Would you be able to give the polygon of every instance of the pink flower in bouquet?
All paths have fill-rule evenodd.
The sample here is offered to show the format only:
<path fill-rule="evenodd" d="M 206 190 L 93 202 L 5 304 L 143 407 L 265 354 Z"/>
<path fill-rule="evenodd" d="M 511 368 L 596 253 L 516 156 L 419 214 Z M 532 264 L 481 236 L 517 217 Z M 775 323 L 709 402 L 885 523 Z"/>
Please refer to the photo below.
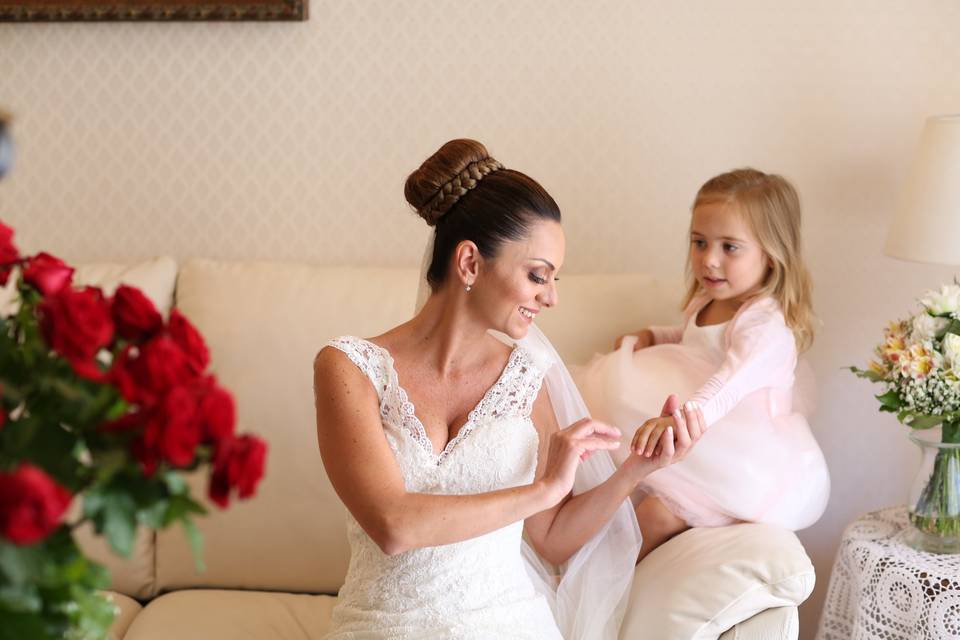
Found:
<path fill-rule="evenodd" d="M 122 284 L 115 292 L 111 307 L 112 315 L 118 334 L 127 340 L 141 341 L 157 333 L 163 327 L 163 319 L 153 303 L 138 289 Z"/>
<path fill-rule="evenodd" d="M 23 267 L 23 281 L 37 288 L 45 296 L 56 294 L 71 284 L 74 269 L 58 258 L 46 253 L 40 253 L 28 259 Z"/>
<path fill-rule="evenodd" d="M 70 493 L 58 484 L 40 469 L 24 462 L 11 473 L 0 473 L 0 533 L 13 543 L 20 545 L 32 544 L 46 538 L 59 524 L 72 499 Z"/>
<path fill-rule="evenodd" d="M 115 331 L 108 304 L 99 289 L 88 287 L 78 290 L 68 287 L 47 298 L 38 306 L 41 316 L 40 326 L 47 344 L 55 351 L 68 360 L 80 376 L 100 381 L 103 377 L 96 365 L 94 359 L 99 350 L 111 343 Z"/>
<path fill-rule="evenodd" d="M 13 230 L 0 222 L 0 286 L 6 286 L 13 264 L 18 261 L 20 257 L 18 249 L 13 243 Z"/>
<path fill-rule="evenodd" d="M 255 436 L 246 435 L 225 441 L 216 454 L 214 461 L 214 469 L 211 478 L 208 493 L 211 500 L 223 508 L 228 507 L 231 490 L 236 489 L 240 498 L 252 497 L 264 473 L 267 448 L 267 444 Z"/>
<path fill-rule="evenodd" d="M 942 357 L 921 344 L 913 344 L 906 353 L 905 357 L 901 358 L 900 362 L 901 372 L 904 376 L 916 379 L 923 379 L 941 364 Z"/>

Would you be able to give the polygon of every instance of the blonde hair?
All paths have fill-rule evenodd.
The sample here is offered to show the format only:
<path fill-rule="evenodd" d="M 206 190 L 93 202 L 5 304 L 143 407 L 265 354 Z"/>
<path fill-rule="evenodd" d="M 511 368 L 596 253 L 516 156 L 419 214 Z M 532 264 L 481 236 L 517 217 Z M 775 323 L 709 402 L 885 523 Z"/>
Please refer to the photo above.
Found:
<path fill-rule="evenodd" d="M 794 334 L 798 350 L 802 352 L 810 346 L 813 340 L 814 313 L 812 309 L 811 280 L 802 255 L 801 230 L 801 212 L 798 194 L 792 185 L 782 176 L 764 173 L 755 169 L 745 168 L 731 171 L 712 178 L 702 185 L 696 196 L 692 209 L 707 203 L 736 204 L 735 210 L 746 220 L 770 263 L 770 268 L 758 296 L 770 296 L 779 303 L 787 325 Z M 687 292 L 683 303 L 684 309 L 693 298 L 702 292 L 702 288 L 694 276 L 688 252 L 687 267 Z"/>

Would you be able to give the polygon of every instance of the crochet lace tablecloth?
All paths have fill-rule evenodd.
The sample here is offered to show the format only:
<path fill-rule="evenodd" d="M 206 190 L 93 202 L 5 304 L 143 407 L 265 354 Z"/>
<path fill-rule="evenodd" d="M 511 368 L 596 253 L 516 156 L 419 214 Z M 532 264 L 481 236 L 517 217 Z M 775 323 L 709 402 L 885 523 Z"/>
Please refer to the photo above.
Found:
<path fill-rule="evenodd" d="M 850 525 L 844 533 L 833 570 L 816 640 L 881 640 L 960 639 L 960 555 L 940 555 L 913 550 L 903 541 L 909 530 L 906 507 L 894 507 L 868 514 Z"/>

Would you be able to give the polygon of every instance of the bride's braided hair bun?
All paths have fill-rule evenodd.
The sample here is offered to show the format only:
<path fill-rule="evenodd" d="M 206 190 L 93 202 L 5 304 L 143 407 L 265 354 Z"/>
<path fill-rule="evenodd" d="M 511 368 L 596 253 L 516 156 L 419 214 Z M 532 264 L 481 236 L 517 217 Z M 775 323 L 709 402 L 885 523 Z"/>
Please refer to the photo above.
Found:
<path fill-rule="evenodd" d="M 527 236 L 531 225 L 538 217 L 560 222 L 560 211 L 552 197 L 535 181 L 522 173 L 505 168 L 491 156 L 483 144 L 471 139 L 454 139 L 445 144 L 408 177 L 404 191 L 406 200 L 427 223 L 436 229 L 433 258 L 427 274 L 428 282 L 435 288 L 444 281 L 452 254 L 458 243 L 464 240 L 474 241 L 484 258 L 494 258 L 504 241 L 521 239 Z"/>
<path fill-rule="evenodd" d="M 459 139 L 448 142 L 422 164 L 408 179 L 405 186 L 405 197 L 427 224 L 433 227 L 445 215 L 462 196 L 475 187 L 488 174 L 503 168 L 501 164 L 490 156 L 482 144 L 473 140 Z"/>

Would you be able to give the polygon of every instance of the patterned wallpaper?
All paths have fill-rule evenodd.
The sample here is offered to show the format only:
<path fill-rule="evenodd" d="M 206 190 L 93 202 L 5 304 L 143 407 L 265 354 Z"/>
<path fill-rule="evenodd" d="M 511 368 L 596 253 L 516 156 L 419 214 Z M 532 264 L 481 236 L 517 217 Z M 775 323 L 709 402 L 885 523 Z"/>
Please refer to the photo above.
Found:
<path fill-rule="evenodd" d="M 404 177 L 444 140 L 458 136 L 477 136 L 506 164 L 540 179 L 562 205 L 571 237 L 569 263 L 580 270 L 659 270 L 676 273 L 688 203 L 700 181 L 724 169 L 750 163 L 794 176 L 806 196 L 826 195 L 840 175 L 868 171 L 887 181 L 896 177 L 926 109 L 948 106 L 960 88 L 956 36 L 960 6 L 953 2 L 875 3 L 869 13 L 855 0 L 775 3 L 747 0 L 730 3 L 504 0 L 470 4 L 424 0 L 393 2 L 315 0 L 307 23 L 161 23 L 0 25 L 0 103 L 16 115 L 17 166 L 0 188 L 0 207 L 30 242 L 76 258 L 148 256 L 283 257 L 333 263 L 415 264 L 424 232 L 401 198 Z"/>
<path fill-rule="evenodd" d="M 805 204 L 807 249 L 823 326 L 811 356 L 823 390 L 816 429 L 834 473 L 833 501 L 824 520 L 801 536 L 820 573 L 817 594 L 803 610 L 803 637 L 810 637 L 841 529 L 858 513 L 901 500 L 916 461 L 902 430 L 877 414 L 869 391 L 840 370 L 865 359 L 882 322 L 904 312 L 920 291 L 952 276 L 953 269 L 900 263 L 881 256 L 879 247 L 925 115 L 960 111 L 960 4 L 952 0 L 787 0 L 673 1 L 663 0 L 492 0 L 478 4 L 442 0 L 312 0 L 310 21 L 303 23 L 0 24 L 0 105 L 16 114 L 17 166 L 0 185 L 0 217 L 16 226 L 25 249 L 44 248 L 75 260 L 153 256 L 296 259 L 328 264 L 417 265 L 426 229 L 407 209 L 401 194 L 405 176 L 446 139 L 467 135 L 484 141 L 498 159 L 539 179 L 563 207 L 568 238 L 567 266 L 576 271 L 644 271 L 674 279 L 681 269 L 688 204 L 699 184 L 713 174 L 743 164 L 780 172 L 795 180 Z M 888 462 L 873 469 L 861 463 L 870 458 Z"/>

